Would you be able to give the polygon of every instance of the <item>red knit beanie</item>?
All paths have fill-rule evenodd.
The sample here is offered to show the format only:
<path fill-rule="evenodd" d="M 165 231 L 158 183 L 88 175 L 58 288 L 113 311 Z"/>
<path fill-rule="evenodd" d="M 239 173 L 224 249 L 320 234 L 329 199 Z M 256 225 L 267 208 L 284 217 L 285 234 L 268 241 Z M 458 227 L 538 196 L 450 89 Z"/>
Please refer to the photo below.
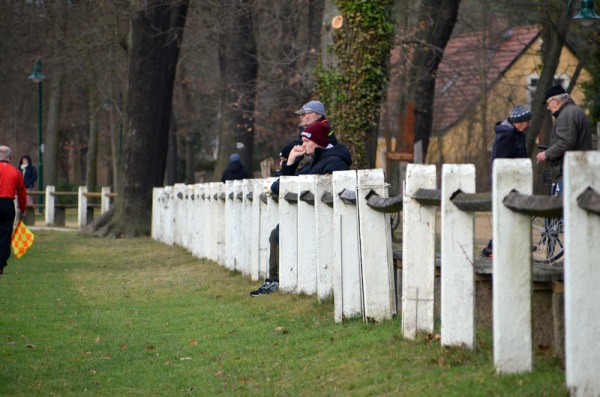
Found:
<path fill-rule="evenodd" d="M 319 146 L 325 148 L 329 145 L 329 137 L 330 127 L 327 123 L 321 122 L 315 122 L 305 127 L 301 134 L 301 137 L 306 138 L 314 142 Z"/>

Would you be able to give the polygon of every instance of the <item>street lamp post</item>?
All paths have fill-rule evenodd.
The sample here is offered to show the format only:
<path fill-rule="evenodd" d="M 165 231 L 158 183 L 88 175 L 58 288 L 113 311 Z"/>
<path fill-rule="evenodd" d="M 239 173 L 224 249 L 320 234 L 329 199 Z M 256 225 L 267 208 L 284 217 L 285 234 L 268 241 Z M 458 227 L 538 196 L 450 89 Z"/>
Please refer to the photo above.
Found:
<path fill-rule="evenodd" d="M 38 127 L 39 149 L 38 185 L 39 191 L 43 191 L 43 154 L 44 150 L 43 139 L 42 110 L 42 83 L 46 76 L 43 76 L 41 58 L 36 59 L 33 69 L 33 73 L 28 78 L 38 85 Z M 39 199 L 39 204 L 43 204 L 43 195 L 38 195 Z"/>
<path fill-rule="evenodd" d="M 591 26 L 595 22 L 600 21 L 600 16 L 597 15 L 594 10 L 594 0 L 581 0 L 581 8 L 579 13 L 573 17 L 573 20 L 580 22 L 584 26 Z M 572 0 L 569 0 L 567 4 L 567 10 L 570 11 L 571 3 Z"/>

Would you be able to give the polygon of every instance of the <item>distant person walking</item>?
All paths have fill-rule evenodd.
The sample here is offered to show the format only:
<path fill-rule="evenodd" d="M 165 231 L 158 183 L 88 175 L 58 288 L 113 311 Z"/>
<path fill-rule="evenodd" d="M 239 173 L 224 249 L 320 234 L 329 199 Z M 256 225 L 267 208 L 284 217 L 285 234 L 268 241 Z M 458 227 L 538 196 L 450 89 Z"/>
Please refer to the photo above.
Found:
<path fill-rule="evenodd" d="M 222 175 L 221 181 L 224 182 L 228 180 L 240 180 L 249 178 L 248 172 L 245 169 L 241 161 L 239 154 L 235 153 L 230 156 L 229 162 L 224 171 Z"/>
<path fill-rule="evenodd" d="M 25 186 L 28 191 L 34 190 L 36 181 L 38 177 L 36 168 L 32 164 L 30 156 L 25 155 L 20 158 L 19 164 L 19 168 L 23 176 Z M 27 206 L 32 206 L 34 203 L 33 196 L 27 194 Z"/>
<path fill-rule="evenodd" d="M 21 172 L 9 163 L 12 157 L 10 147 L 2 145 L 0 148 L 0 275 L 3 274 L 5 268 L 11 252 L 11 240 L 15 216 L 15 206 L 14 201 L 16 196 L 18 197 L 19 219 L 24 217 L 26 209 L 26 191 L 25 186 Z"/>
<path fill-rule="evenodd" d="M 492 149 L 492 157 L 490 169 L 492 169 L 494 160 L 498 158 L 527 158 L 526 142 L 525 131 L 530 127 L 532 115 L 529 109 L 521 105 L 517 105 L 512 108 L 510 116 L 505 120 L 497 122 L 494 129 L 495 133 L 495 137 Z M 493 257 L 493 242 L 491 238 L 488 244 L 481 252 L 482 257 Z M 490 173 L 490 181 L 491 179 L 491 171 Z"/>

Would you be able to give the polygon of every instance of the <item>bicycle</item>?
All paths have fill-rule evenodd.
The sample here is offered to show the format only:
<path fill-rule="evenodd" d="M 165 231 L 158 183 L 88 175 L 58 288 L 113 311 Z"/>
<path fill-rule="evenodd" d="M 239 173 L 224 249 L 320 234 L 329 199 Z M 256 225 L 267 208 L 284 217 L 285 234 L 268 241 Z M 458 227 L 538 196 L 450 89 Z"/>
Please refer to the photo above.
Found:
<path fill-rule="evenodd" d="M 558 218 L 545 218 L 534 216 L 532 219 L 532 255 L 533 261 L 537 263 L 550 264 L 554 263 L 562 257 L 564 252 L 563 237 L 564 225 L 562 217 Z M 548 187 L 551 195 L 558 195 L 562 194 L 560 180 L 553 183 L 550 170 L 542 170 L 542 180 L 543 186 Z M 546 146 L 540 145 L 537 147 L 542 150 L 548 149 Z"/>

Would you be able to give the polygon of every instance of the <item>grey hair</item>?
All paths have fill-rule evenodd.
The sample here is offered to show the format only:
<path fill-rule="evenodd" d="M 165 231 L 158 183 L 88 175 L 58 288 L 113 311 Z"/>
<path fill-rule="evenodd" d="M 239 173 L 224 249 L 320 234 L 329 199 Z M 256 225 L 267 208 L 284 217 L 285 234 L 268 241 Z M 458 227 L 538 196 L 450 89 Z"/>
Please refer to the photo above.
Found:
<path fill-rule="evenodd" d="M 0 160 L 9 160 L 11 157 L 11 149 L 7 146 L 3 145 L 1 146 L 0 147 Z"/>
<path fill-rule="evenodd" d="M 563 101 L 569 98 L 571 96 L 567 93 L 563 93 L 565 94 L 560 94 L 555 96 L 556 99 L 562 102 Z"/>

